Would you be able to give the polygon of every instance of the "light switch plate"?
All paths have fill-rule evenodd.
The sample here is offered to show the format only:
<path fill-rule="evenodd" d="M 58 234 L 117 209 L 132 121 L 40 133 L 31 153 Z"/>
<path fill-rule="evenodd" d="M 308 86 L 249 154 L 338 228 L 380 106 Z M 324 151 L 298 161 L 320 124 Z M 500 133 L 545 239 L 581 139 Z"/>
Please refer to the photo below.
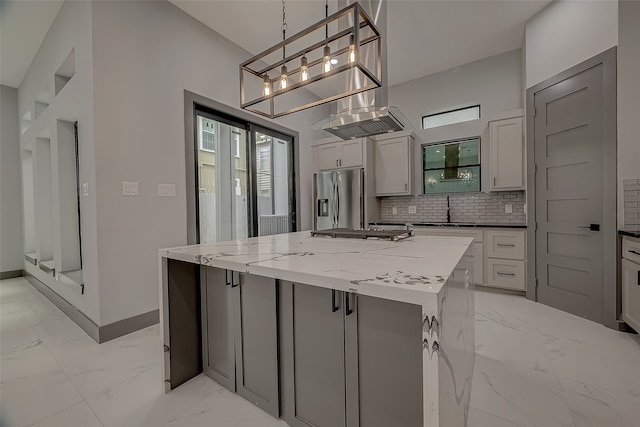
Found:
<path fill-rule="evenodd" d="M 393 215 L 397 215 L 398 211 L 396 206 L 393 206 L 392 209 L 392 213 Z"/>
<path fill-rule="evenodd" d="M 89 183 L 83 183 L 82 186 L 82 191 L 83 197 L 88 197 L 90 194 L 90 188 Z"/>
<path fill-rule="evenodd" d="M 122 195 L 129 196 L 137 196 L 139 195 L 138 190 L 138 182 L 129 182 L 123 181 L 122 184 Z"/>
<path fill-rule="evenodd" d="M 158 196 L 165 197 L 173 197 L 176 195 L 175 184 L 158 184 Z"/>
<path fill-rule="evenodd" d="M 411 214 L 415 214 L 417 213 L 417 209 L 416 206 L 409 206 L 408 209 L 408 213 Z"/>
<path fill-rule="evenodd" d="M 513 208 L 512 204 L 505 204 L 505 213 L 509 214 L 513 213 Z"/>

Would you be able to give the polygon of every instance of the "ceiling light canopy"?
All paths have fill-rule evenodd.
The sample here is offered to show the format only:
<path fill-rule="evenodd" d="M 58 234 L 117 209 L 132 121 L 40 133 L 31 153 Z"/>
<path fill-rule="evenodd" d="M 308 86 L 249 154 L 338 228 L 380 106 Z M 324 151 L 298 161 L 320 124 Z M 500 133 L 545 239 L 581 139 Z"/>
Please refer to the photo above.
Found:
<path fill-rule="evenodd" d="M 381 87 L 381 56 L 382 42 L 380 32 L 358 3 L 353 3 L 328 17 L 328 6 L 324 5 L 326 18 L 286 39 L 286 8 L 283 0 L 283 41 L 240 64 L 240 86 L 241 108 L 271 118 L 275 118 Z M 318 99 L 296 90 L 306 88 L 317 95 Z M 287 50 L 295 52 L 287 55 Z"/>

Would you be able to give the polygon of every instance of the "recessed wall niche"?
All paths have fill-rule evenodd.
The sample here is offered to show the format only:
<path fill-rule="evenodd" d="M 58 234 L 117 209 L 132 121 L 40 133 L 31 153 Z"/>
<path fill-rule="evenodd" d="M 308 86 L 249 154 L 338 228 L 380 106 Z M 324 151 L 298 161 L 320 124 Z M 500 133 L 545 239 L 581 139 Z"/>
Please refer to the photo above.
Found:
<path fill-rule="evenodd" d="M 55 95 L 57 96 L 62 89 L 72 78 L 75 74 L 75 48 L 73 48 L 65 60 L 59 68 L 55 74 Z"/>
<path fill-rule="evenodd" d="M 38 95 L 35 101 L 34 110 L 35 116 L 34 120 L 38 118 L 46 109 L 49 105 L 49 90 L 46 86 Z"/>
<path fill-rule="evenodd" d="M 73 272 L 81 269 L 80 225 L 79 207 L 78 170 L 76 139 L 76 125 L 72 122 L 57 120 L 57 172 L 58 179 L 57 186 L 60 212 L 58 225 L 60 232 L 60 262 L 58 266 L 60 272 Z"/>
<path fill-rule="evenodd" d="M 34 164 L 33 153 L 31 149 L 24 149 L 22 155 L 22 161 L 23 215 L 24 239 L 24 245 L 25 259 L 33 264 L 37 264 L 35 225 L 34 192 Z"/>
<path fill-rule="evenodd" d="M 21 134 L 23 134 L 28 130 L 31 125 L 32 118 L 32 114 L 31 110 L 27 110 L 23 115 L 21 118 Z"/>
<path fill-rule="evenodd" d="M 34 191 L 35 231 L 37 255 L 38 262 L 52 268 L 53 266 L 48 262 L 52 262 L 54 257 L 53 244 L 53 233 L 52 224 L 53 216 L 52 175 L 51 144 L 50 139 L 38 137 L 35 141 L 33 154 L 34 182 Z"/>

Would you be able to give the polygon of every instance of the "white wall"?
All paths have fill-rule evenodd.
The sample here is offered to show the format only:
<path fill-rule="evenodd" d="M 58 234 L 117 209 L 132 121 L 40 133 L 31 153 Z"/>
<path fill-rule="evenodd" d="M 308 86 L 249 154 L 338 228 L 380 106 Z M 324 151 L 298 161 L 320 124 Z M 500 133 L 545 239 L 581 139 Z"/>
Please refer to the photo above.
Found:
<path fill-rule="evenodd" d="M 187 237 L 183 91 L 187 90 L 239 109 L 239 64 L 250 56 L 244 51 L 168 2 L 94 2 L 93 7 L 94 51 L 96 164 L 98 203 L 98 244 L 100 255 L 99 273 L 101 286 L 100 307 L 102 323 L 106 324 L 153 310 L 158 309 L 158 249 L 187 244 Z M 301 207 L 302 227 L 309 229 L 311 222 L 311 154 L 309 143 L 314 137 L 307 126 L 324 116 L 323 109 L 313 109 L 286 117 L 278 123 L 300 132 Z M 121 196 L 121 181 L 138 181 L 140 195 L 136 197 Z M 157 197 L 157 183 L 176 183 L 177 197 Z"/>
<path fill-rule="evenodd" d="M 389 88 L 389 104 L 400 108 L 416 129 L 417 141 L 416 156 L 421 157 L 420 143 L 429 143 L 482 135 L 486 132 L 487 122 L 498 114 L 523 108 L 522 85 L 522 62 L 520 49 L 518 49 L 398 85 Z M 424 130 L 420 130 L 422 116 L 435 113 L 480 104 L 482 119 Z M 488 140 L 484 134 L 481 147 L 482 164 L 488 165 Z M 484 173 L 483 189 L 488 189 L 488 174 Z M 421 175 L 421 168 L 416 174 Z"/>
<path fill-rule="evenodd" d="M 0 273 L 23 269 L 22 218 L 22 209 L 20 161 L 18 104 L 17 89 L 1 85 L 0 90 L 0 234 Z"/>
<path fill-rule="evenodd" d="M 35 101 L 45 94 L 50 106 L 37 118 L 32 121 L 31 125 L 20 137 L 23 161 L 29 157 L 26 150 L 32 149 L 37 138 L 50 138 L 52 152 L 57 156 L 57 120 L 78 121 L 79 131 L 80 181 L 88 183 L 91 191 L 90 196 L 81 198 L 83 272 L 86 293 L 81 294 L 79 286 L 71 286 L 58 281 L 50 275 L 43 272 L 36 266 L 25 262 L 23 268 L 73 305 L 96 323 L 100 325 L 97 237 L 96 185 L 94 163 L 93 90 L 93 63 L 91 2 L 68 1 L 63 4 L 18 89 L 18 107 L 20 118 L 27 111 L 34 111 Z M 54 75 L 70 53 L 75 48 L 75 75 L 56 96 L 54 87 Z M 55 185 L 52 185 L 53 213 L 53 224 L 61 224 L 61 201 Z M 65 236 L 60 235 L 60 228 L 53 226 L 54 256 L 61 253 Z M 25 249 L 32 247 L 34 237 L 27 230 Z M 53 161 L 52 176 L 54 183 L 58 175 L 58 163 Z M 28 217 L 24 227 L 33 227 Z M 26 189 L 23 193 L 30 195 L 30 190 Z"/>
<path fill-rule="evenodd" d="M 558 0 L 551 3 L 527 22 L 525 30 L 526 58 L 526 88 L 531 87 L 618 44 L 618 0 L 579 1 L 571 0 Z"/>
<path fill-rule="evenodd" d="M 640 111 L 638 104 L 640 97 L 640 2 L 624 0 L 619 2 L 619 42 L 617 54 L 618 58 L 618 175 L 618 225 L 623 226 L 623 179 L 640 179 Z"/>

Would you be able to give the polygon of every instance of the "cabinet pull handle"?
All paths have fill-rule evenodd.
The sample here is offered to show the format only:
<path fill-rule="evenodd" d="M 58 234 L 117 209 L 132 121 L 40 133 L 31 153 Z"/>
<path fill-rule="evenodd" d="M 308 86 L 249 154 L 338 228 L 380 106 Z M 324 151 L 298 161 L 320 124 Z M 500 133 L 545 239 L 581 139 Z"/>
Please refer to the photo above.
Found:
<path fill-rule="evenodd" d="M 232 284 L 232 271 L 228 270 L 225 270 L 226 282 L 226 286 L 228 286 Z"/>
<path fill-rule="evenodd" d="M 640 252 L 633 250 L 628 250 L 628 252 L 636 255 L 640 255 Z"/>
<path fill-rule="evenodd" d="M 339 310 L 339 307 L 337 303 L 336 302 L 336 290 L 334 289 L 332 289 L 332 298 L 331 305 L 333 314 Z"/>
<path fill-rule="evenodd" d="M 240 273 L 235 271 L 232 271 L 232 281 L 231 288 L 238 287 L 240 283 Z"/>
<path fill-rule="evenodd" d="M 507 244 L 497 243 L 496 245 L 499 247 L 515 247 L 515 244 Z"/>
<path fill-rule="evenodd" d="M 405 191 L 407 191 L 408 184 L 406 183 L 405 182 L 404 187 Z"/>
<path fill-rule="evenodd" d="M 339 161 L 340 160 L 336 159 L 336 167 L 340 166 L 339 165 Z"/>
<path fill-rule="evenodd" d="M 640 270 L 638 270 L 637 275 L 638 276 L 637 279 L 637 285 L 640 286 Z"/>
<path fill-rule="evenodd" d="M 339 165 L 342 166 L 342 159 L 339 160 Z"/>
<path fill-rule="evenodd" d="M 515 276 L 515 273 L 503 272 L 497 272 L 498 275 L 509 276 Z"/>
<path fill-rule="evenodd" d="M 353 311 L 351 307 L 351 293 L 347 292 L 345 292 L 345 312 L 346 316 L 352 315 Z"/>
<path fill-rule="evenodd" d="M 496 179 L 494 176 L 493 181 L 493 185 L 496 186 Z"/>

